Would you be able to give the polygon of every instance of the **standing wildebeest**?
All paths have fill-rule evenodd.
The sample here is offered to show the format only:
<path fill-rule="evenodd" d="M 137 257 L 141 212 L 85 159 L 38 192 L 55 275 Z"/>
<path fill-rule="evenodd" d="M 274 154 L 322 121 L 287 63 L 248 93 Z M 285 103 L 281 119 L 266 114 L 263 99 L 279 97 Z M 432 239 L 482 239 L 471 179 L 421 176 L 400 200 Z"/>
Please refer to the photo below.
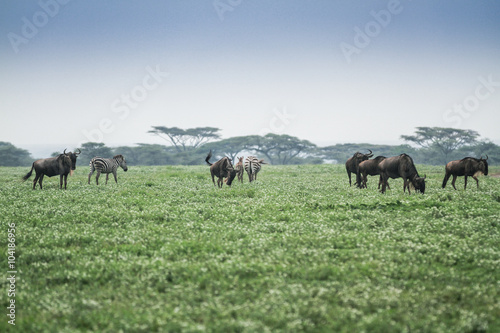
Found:
<path fill-rule="evenodd" d="M 363 154 L 359 152 L 356 152 L 352 157 L 347 160 L 345 164 L 347 173 L 349 178 L 349 182 L 350 186 L 352 186 L 351 179 L 351 173 L 357 174 L 356 175 L 356 180 L 355 185 L 359 187 L 361 182 L 359 171 L 359 164 L 373 156 L 373 155 L 372 151 L 368 149 L 370 153 L 368 154 Z"/>
<path fill-rule="evenodd" d="M 231 184 L 236 175 L 236 170 L 232 167 L 231 161 L 228 157 L 224 157 L 218 161 L 212 164 L 208 161 L 212 156 L 212 152 L 211 149 L 205 160 L 208 165 L 210 165 L 210 170 L 213 182 L 215 187 L 215 182 L 214 177 L 217 175 L 218 179 L 217 183 L 218 187 L 222 188 L 224 181 L 224 177 L 227 177 L 226 185 L 231 186 Z"/>
<path fill-rule="evenodd" d="M 60 175 L 60 187 L 62 190 L 63 179 L 64 177 L 64 188 L 67 189 L 67 176 L 75 170 L 76 158 L 81 153 L 66 153 L 66 148 L 63 153 L 55 157 L 36 160 L 38 161 L 33 162 L 31 170 L 23 177 L 24 182 L 31 177 L 34 168 L 36 174 L 35 178 L 33 182 L 33 189 L 35 189 L 38 180 L 41 190 L 44 176 L 46 175 L 49 177 Z"/>
<path fill-rule="evenodd" d="M 479 159 L 468 157 L 458 160 L 452 161 L 447 164 L 445 168 L 445 176 L 442 185 L 444 189 L 450 176 L 453 175 L 452 186 L 456 191 L 455 182 L 458 176 L 465 176 L 465 181 L 464 190 L 466 189 L 467 183 L 467 177 L 470 176 L 475 180 L 477 184 L 477 188 L 479 188 L 479 184 L 477 176 L 480 174 L 488 175 L 488 165 L 487 161 L 488 157 L 486 154 L 486 159 L 481 158 Z"/>
<path fill-rule="evenodd" d="M 412 159 L 409 155 L 403 153 L 403 154 L 382 160 L 378 165 L 382 183 L 382 188 L 381 192 L 385 193 L 388 182 L 388 178 L 403 178 L 404 182 L 404 193 L 407 187 L 410 195 L 410 182 L 414 186 L 415 190 L 419 191 L 423 194 L 425 191 L 425 175 L 423 178 L 419 176 Z"/>
<path fill-rule="evenodd" d="M 257 180 L 257 175 L 261 168 L 261 164 L 266 164 L 263 159 L 259 160 L 254 156 L 250 156 L 245 159 L 244 167 L 249 177 L 249 182 L 251 182 L 255 180 Z"/>
<path fill-rule="evenodd" d="M 97 171 L 96 178 L 96 183 L 98 186 L 98 180 L 101 173 L 106 174 L 106 183 L 107 185 L 109 174 L 112 173 L 117 184 L 117 168 L 120 167 L 126 172 L 128 169 L 125 159 L 122 155 L 117 155 L 110 159 L 105 159 L 100 157 L 96 157 L 92 158 L 89 164 L 90 170 L 88 177 L 88 184 L 90 184 L 90 180 L 92 175 L 95 170 Z"/>
<path fill-rule="evenodd" d="M 378 164 L 386 158 L 385 156 L 378 156 L 373 159 L 364 161 L 359 164 L 359 172 L 361 176 L 362 180 L 362 183 L 361 188 L 366 188 L 367 186 L 367 175 L 373 176 L 378 175 L 380 175 L 380 170 L 379 172 L 378 165 Z M 382 184 L 382 177 L 380 176 L 379 179 L 378 189 Z M 387 184 L 388 188 L 390 189 L 389 185 Z"/>
<path fill-rule="evenodd" d="M 235 166 L 235 169 L 237 173 L 237 177 L 240 182 L 243 183 L 243 176 L 244 172 L 243 161 L 243 157 L 237 157 L 238 159 L 238 161 Z"/>

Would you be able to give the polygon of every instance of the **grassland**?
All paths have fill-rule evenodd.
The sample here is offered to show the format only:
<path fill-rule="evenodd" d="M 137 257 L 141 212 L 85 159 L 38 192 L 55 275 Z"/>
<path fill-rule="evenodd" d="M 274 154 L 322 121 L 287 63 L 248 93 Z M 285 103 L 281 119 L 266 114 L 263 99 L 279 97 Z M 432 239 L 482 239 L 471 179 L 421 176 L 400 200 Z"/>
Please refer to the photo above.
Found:
<path fill-rule="evenodd" d="M 256 183 L 235 184 L 230 188 L 216 189 L 212 184 L 207 167 L 130 167 L 127 174 L 120 170 L 117 184 L 86 185 L 87 167 L 79 167 L 69 181 L 67 191 L 59 190 L 57 178 L 44 179 L 44 190 L 31 191 L 31 182 L 22 183 L 20 179 L 30 168 L 0 168 L 0 246 L 7 252 L 7 223 L 15 222 L 18 277 L 16 298 L 17 314 L 15 328 L 7 323 L 7 281 L 2 279 L 1 303 L 3 310 L 0 331 L 33 332 L 170 332 L 261 332 L 281 331 L 336 332 L 500 332 L 500 178 L 481 177 L 479 191 L 472 180 L 469 190 L 463 192 L 463 179 L 457 182 L 459 190 L 440 189 L 443 167 L 418 166 L 420 173 L 428 176 L 426 195 L 402 194 L 402 180 L 391 180 L 391 188 L 384 196 L 375 189 L 376 180 L 370 177 L 367 190 L 350 189 L 343 166 L 265 166 L 262 170 Z M 5 275 L 8 269 L 6 255 L 1 264 Z"/>

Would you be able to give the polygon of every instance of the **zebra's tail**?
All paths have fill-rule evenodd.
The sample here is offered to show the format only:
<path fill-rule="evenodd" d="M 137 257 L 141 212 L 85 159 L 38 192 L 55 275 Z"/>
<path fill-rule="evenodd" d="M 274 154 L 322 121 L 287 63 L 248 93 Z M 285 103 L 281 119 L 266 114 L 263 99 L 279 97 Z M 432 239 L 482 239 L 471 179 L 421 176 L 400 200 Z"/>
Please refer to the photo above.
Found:
<path fill-rule="evenodd" d="M 34 162 L 33 162 L 31 170 L 24 176 L 23 176 L 22 180 L 23 178 L 23 181 L 25 181 L 31 177 L 34 166 Z"/>

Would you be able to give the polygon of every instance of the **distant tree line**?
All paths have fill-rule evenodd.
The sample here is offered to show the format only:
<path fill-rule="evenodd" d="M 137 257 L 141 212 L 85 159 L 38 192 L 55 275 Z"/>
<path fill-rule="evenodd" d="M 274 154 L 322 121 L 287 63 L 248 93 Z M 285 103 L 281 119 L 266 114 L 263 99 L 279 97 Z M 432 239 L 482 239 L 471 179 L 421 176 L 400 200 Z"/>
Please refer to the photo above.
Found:
<path fill-rule="evenodd" d="M 417 127 L 414 135 L 402 135 L 401 139 L 408 143 L 400 145 L 380 145 L 365 143 L 350 143 L 319 147 L 309 141 L 284 134 L 279 135 L 271 133 L 264 136 L 256 135 L 242 136 L 220 139 L 220 129 L 211 127 L 202 127 L 187 129 L 181 129 L 176 127 L 154 126 L 148 132 L 164 139 L 168 145 L 152 144 L 138 144 L 134 146 L 107 147 L 104 143 L 88 142 L 79 147 L 82 152 L 78 160 L 78 165 L 86 165 L 91 158 L 96 156 L 109 157 L 119 154 L 124 155 L 128 165 L 198 165 L 203 164 L 208 151 L 212 150 L 214 158 L 229 157 L 233 160 L 238 156 L 253 154 L 271 164 L 304 164 L 343 163 L 357 151 L 364 152 L 371 150 L 375 156 L 382 155 L 388 157 L 406 153 L 412 156 L 415 162 L 421 164 L 442 165 L 451 160 L 460 159 L 467 156 L 476 157 L 488 155 L 490 164 L 500 164 L 500 146 L 486 140 L 480 140 L 477 131 L 435 127 Z M 0 165 L 7 166 L 30 165 L 33 160 L 26 150 L 20 149 L 7 142 L 0 142 Z"/>

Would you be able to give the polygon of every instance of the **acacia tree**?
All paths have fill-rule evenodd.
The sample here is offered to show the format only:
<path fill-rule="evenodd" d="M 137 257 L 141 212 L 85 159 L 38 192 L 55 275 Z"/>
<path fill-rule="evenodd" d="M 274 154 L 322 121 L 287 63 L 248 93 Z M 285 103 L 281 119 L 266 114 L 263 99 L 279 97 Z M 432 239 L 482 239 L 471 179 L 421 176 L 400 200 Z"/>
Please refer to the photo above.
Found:
<path fill-rule="evenodd" d="M 200 127 L 188 129 L 182 129 L 177 127 L 153 126 L 153 129 L 147 132 L 158 136 L 172 144 L 178 152 L 185 151 L 198 148 L 209 141 L 221 138 L 218 133 L 220 129 L 212 127 Z"/>
<path fill-rule="evenodd" d="M 90 160 L 94 157 L 101 157 L 108 158 L 112 156 L 113 152 L 110 147 L 106 147 L 104 143 L 96 142 L 87 142 L 82 144 L 81 148 L 81 155 L 77 161 L 84 164 L 88 164 Z M 61 153 L 53 152 L 53 157 L 58 155 Z"/>
<path fill-rule="evenodd" d="M 406 141 L 414 143 L 423 148 L 433 149 L 441 154 L 444 163 L 448 162 L 448 155 L 454 151 L 468 145 L 473 145 L 477 142 L 476 140 L 479 136 L 478 132 L 471 130 L 464 130 L 452 128 L 432 127 L 418 127 L 414 135 L 401 135 L 400 138 Z"/>
<path fill-rule="evenodd" d="M 238 154 L 247 149 L 247 144 L 249 140 L 249 136 L 240 136 L 238 137 L 233 137 L 214 142 L 209 143 L 203 146 L 203 149 L 211 149 L 214 155 L 219 155 L 228 156 L 234 163 Z"/>
<path fill-rule="evenodd" d="M 281 135 L 270 133 L 264 136 L 249 136 L 246 146 L 247 150 L 252 150 L 258 153 L 265 155 L 270 163 L 275 164 L 290 164 L 295 157 L 299 157 L 315 149 L 316 145 L 306 140 L 300 140 L 299 138 L 284 134 Z"/>

